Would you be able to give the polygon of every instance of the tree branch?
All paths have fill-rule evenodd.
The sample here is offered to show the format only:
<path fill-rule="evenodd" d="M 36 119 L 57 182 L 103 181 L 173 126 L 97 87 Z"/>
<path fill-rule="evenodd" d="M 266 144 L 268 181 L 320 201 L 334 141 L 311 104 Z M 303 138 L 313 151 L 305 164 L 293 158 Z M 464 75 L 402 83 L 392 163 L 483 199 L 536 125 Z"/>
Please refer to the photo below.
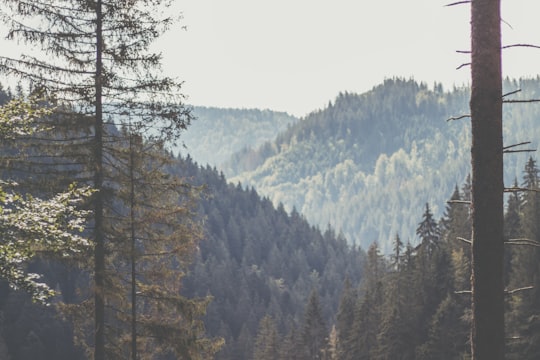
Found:
<path fill-rule="evenodd" d="M 505 242 L 505 244 L 514 245 L 525 245 L 537 247 L 540 247 L 540 243 L 538 241 L 530 239 L 522 238 L 520 239 L 509 239 L 509 240 Z"/>
<path fill-rule="evenodd" d="M 526 286 L 528 287 L 524 287 L 511 290 L 505 290 L 505 294 L 507 295 L 511 295 L 517 292 L 533 289 L 535 287 L 531 286 Z"/>
<path fill-rule="evenodd" d="M 502 95 L 503 99 L 505 97 L 516 93 L 521 92 L 521 89 L 518 89 L 504 94 Z"/>
<path fill-rule="evenodd" d="M 471 1 L 469 0 L 463 0 L 465 1 L 460 1 L 452 3 L 445 5 L 443 6 L 448 7 L 464 4 L 471 3 Z"/>
<path fill-rule="evenodd" d="M 511 188 L 504 188 L 504 192 L 518 192 L 525 191 L 540 192 L 540 189 L 525 188 L 519 187 L 513 187 Z"/>
<path fill-rule="evenodd" d="M 540 46 L 536 45 L 528 44 L 512 44 L 510 45 L 506 45 L 501 47 L 501 49 L 506 49 L 516 47 L 524 47 L 540 49 Z"/>
<path fill-rule="evenodd" d="M 460 237 L 456 237 L 456 239 L 467 243 L 468 244 L 472 244 L 472 241 L 471 240 Z"/>
<path fill-rule="evenodd" d="M 451 117 L 446 120 L 447 122 L 450 121 L 459 120 L 465 118 L 470 118 L 471 116 L 470 114 L 466 114 L 464 115 L 453 117 Z"/>

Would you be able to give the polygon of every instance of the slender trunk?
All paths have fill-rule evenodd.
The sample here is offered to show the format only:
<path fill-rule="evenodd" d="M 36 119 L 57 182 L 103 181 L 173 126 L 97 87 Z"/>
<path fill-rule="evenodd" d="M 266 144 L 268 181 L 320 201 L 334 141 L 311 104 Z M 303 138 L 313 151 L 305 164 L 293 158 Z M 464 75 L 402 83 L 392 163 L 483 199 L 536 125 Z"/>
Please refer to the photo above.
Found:
<path fill-rule="evenodd" d="M 105 242 L 103 218 L 103 163 L 102 159 L 103 141 L 103 117 L 102 94 L 103 67 L 102 58 L 103 43 L 102 24 L 102 0 L 97 0 L 96 5 L 96 63 L 95 86 L 96 95 L 95 104 L 95 147 L 94 151 L 95 159 L 95 181 L 94 185 L 96 189 L 94 214 L 95 220 L 95 248 L 94 259 L 95 293 L 95 339 L 94 360 L 105 360 L 105 303 L 104 299 L 105 257 Z"/>
<path fill-rule="evenodd" d="M 137 303 L 136 292 L 136 252 L 135 213 L 135 180 L 134 171 L 135 163 L 134 158 L 133 135 L 130 128 L 129 138 L 130 142 L 129 148 L 130 154 L 130 162 L 129 166 L 130 178 L 130 218 L 131 240 L 131 316 L 131 336 L 132 360 L 137 360 L 137 316 L 136 307 Z"/>
<path fill-rule="evenodd" d="M 502 92 L 501 59 L 500 0 L 472 0 L 471 24 L 472 56 L 472 90 L 470 102 L 472 127 L 472 193 L 473 209 L 472 213 L 473 231 L 472 258 L 472 305 L 473 315 L 471 352 L 474 360 L 493 360 L 504 359 L 505 342 L 504 331 L 504 295 L 503 272 L 504 245 L 503 228 L 503 186 Z"/>

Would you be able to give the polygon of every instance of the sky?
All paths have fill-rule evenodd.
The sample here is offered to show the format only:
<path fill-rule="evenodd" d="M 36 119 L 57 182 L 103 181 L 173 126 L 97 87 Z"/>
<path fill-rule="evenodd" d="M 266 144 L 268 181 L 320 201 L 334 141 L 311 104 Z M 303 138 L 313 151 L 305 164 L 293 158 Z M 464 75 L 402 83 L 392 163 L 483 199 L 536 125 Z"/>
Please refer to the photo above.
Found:
<path fill-rule="evenodd" d="M 449 7 L 443 6 L 455 0 L 205 0 L 175 0 L 171 13 L 183 15 L 181 22 L 160 38 L 153 49 L 163 52 L 164 72 L 184 81 L 184 91 L 190 104 L 204 106 L 271 109 L 301 116 L 325 107 L 341 92 L 364 92 L 392 77 L 413 78 L 431 85 L 440 81 L 446 88 L 469 84 L 470 68 L 455 69 L 461 64 L 469 61 L 468 56 L 455 51 L 469 49 L 470 8 L 468 4 Z M 540 44 L 540 0 L 502 0 L 503 32 L 503 44 L 522 43 Z M 540 73 L 540 49 L 514 49 L 503 52 L 503 74 L 510 77 L 535 76 Z M 0 39 L 0 51 L 10 52 L 13 46 Z"/>
<path fill-rule="evenodd" d="M 285 111 L 298 116 L 323 108 L 341 92 L 364 92 L 388 78 L 394 77 L 413 78 L 431 85 L 436 81 L 448 87 L 469 84 L 470 71 L 468 67 L 456 70 L 459 65 L 469 61 L 468 55 L 458 54 L 455 50 L 469 50 L 470 5 L 444 7 L 453 0 L 180 0 L 176 1 L 175 10 L 182 11 L 185 30 L 175 29 L 164 36 L 158 45 L 164 52 L 165 70 L 185 81 L 185 92 L 193 105 L 246 108 L 258 108 Z M 540 44 L 540 0 L 502 0 L 503 44 L 526 43 Z M 540 50 L 514 48 L 503 53 L 503 75 L 512 77 L 535 76 L 540 73 Z"/>

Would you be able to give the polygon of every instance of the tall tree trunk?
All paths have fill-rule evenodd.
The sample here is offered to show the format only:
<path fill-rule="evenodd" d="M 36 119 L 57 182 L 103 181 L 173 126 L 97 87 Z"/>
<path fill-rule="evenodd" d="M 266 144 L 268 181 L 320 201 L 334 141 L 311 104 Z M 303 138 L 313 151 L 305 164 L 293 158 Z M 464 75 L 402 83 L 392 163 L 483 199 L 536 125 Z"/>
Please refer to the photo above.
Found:
<path fill-rule="evenodd" d="M 470 102 L 472 127 L 472 172 L 473 176 L 472 191 L 473 210 L 472 214 L 473 230 L 472 259 L 472 303 L 473 315 L 471 352 L 474 360 L 491 360 L 504 359 L 505 340 L 504 331 L 504 295 L 503 272 L 504 243 L 503 226 L 503 156 L 502 121 L 502 104 L 500 6 L 500 0 L 472 0 L 471 25 L 472 55 L 472 90 Z"/>
<path fill-rule="evenodd" d="M 94 186 L 96 191 L 94 207 L 95 231 L 94 275 L 95 289 L 95 337 L 94 360 L 105 360 L 105 303 L 104 299 L 105 271 L 105 235 L 103 219 L 103 209 L 104 205 L 103 198 L 103 139 L 103 106 L 102 102 L 103 78 L 103 69 L 102 54 L 103 50 L 102 15 L 102 0 L 97 0 L 96 5 L 96 63 L 95 86 L 96 93 L 95 106 L 95 136 L 94 153 L 95 159 Z"/>
<path fill-rule="evenodd" d="M 133 142 L 134 136 L 130 125 L 129 130 L 129 156 L 130 196 L 130 233 L 131 247 L 130 251 L 131 253 L 130 257 L 131 263 L 131 360 L 137 360 L 137 297 L 136 274 L 136 233 L 135 228 L 136 216 L 135 212 L 136 210 L 135 179 L 135 150 Z"/>

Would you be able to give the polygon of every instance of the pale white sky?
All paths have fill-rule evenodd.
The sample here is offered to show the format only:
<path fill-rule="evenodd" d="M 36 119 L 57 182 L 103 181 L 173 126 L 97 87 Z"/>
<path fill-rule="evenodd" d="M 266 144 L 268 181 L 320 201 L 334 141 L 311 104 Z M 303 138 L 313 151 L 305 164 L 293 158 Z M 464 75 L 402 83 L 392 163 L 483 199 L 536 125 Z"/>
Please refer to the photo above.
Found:
<path fill-rule="evenodd" d="M 440 81 L 446 86 L 461 85 L 469 82 L 469 68 L 456 70 L 457 66 L 469 60 L 467 55 L 457 54 L 455 50 L 469 50 L 469 5 L 443 7 L 454 0 L 176 0 L 174 10 L 183 12 L 185 31 L 178 26 L 162 37 L 156 47 L 163 50 L 165 71 L 185 81 L 185 91 L 191 104 L 209 106 L 269 109 L 283 111 L 300 116 L 324 107 L 341 92 L 365 92 L 386 78 L 398 76 L 426 82 L 430 85 L 435 81 Z M 518 43 L 530 43 L 540 45 L 540 0 L 503 0 L 503 44 Z M 540 73 L 540 50 L 526 49 L 505 50 L 503 62 L 504 73 L 510 77 L 535 76 Z M 0 40 L 0 52 L 10 52 L 12 48 Z"/>
<path fill-rule="evenodd" d="M 183 12 L 186 31 L 169 33 L 163 39 L 163 47 L 166 58 L 166 69 L 186 81 L 185 89 L 192 104 L 225 107 L 254 107 L 285 111 L 301 116 L 325 106 L 341 91 L 364 92 L 389 77 L 398 76 L 424 81 L 430 85 L 437 80 L 448 86 L 469 83 L 469 68 L 456 70 L 457 66 L 469 60 L 467 55 L 457 54 L 455 50 L 469 50 L 470 5 L 443 7 L 454 0 L 209 0 L 177 0 L 176 6 Z M 503 0 L 503 20 L 510 25 L 503 24 L 503 44 L 531 42 L 540 45 L 540 0 Z M 524 49 L 505 50 L 504 74 L 514 77 L 540 74 L 540 50 Z"/>

